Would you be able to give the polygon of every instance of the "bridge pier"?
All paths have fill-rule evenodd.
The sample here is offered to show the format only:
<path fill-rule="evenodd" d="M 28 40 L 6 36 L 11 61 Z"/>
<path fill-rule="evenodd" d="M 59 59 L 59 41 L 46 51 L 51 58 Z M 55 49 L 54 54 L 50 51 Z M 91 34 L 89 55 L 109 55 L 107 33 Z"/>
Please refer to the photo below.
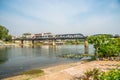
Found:
<path fill-rule="evenodd" d="M 52 41 L 52 46 L 56 46 L 56 40 L 54 38 Z"/>
<path fill-rule="evenodd" d="M 21 40 L 21 43 L 20 45 L 23 49 L 24 44 L 26 44 L 25 40 Z M 29 44 L 31 44 L 31 47 L 34 48 L 34 40 L 30 41 L 29 40 Z"/>
<path fill-rule="evenodd" d="M 23 49 L 23 41 L 25 40 L 21 40 L 21 46 Z"/>
<path fill-rule="evenodd" d="M 32 48 L 34 48 L 34 40 L 32 40 Z"/>
<path fill-rule="evenodd" d="M 86 37 L 84 44 L 85 50 L 85 52 L 83 53 L 88 54 L 89 50 L 88 52 L 88 48 L 89 46 L 88 41 Z"/>

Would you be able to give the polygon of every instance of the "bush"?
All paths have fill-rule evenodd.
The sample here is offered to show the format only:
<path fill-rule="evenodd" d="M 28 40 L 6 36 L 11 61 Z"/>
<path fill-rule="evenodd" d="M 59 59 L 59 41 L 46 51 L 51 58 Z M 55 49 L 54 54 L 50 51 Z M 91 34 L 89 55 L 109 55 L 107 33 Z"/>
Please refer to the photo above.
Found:
<path fill-rule="evenodd" d="M 115 69 L 111 70 L 109 72 L 105 72 L 100 75 L 99 80 L 120 80 L 120 69 Z"/>
<path fill-rule="evenodd" d="M 120 69 L 113 69 L 108 72 L 102 72 L 98 69 L 95 69 L 85 72 L 84 76 L 74 79 L 77 80 L 75 79 L 79 80 L 120 80 Z"/>

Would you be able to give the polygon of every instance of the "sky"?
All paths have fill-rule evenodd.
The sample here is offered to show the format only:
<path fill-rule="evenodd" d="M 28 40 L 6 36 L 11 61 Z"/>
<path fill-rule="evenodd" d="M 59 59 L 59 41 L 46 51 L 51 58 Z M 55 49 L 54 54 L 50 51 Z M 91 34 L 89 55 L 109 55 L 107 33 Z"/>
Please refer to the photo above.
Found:
<path fill-rule="evenodd" d="M 120 34 L 120 0 L 0 0 L 0 24 L 4 26 L 9 30 L 12 35 L 20 35 L 27 32 L 35 33 L 39 33 L 50 32 L 54 34 L 67 34 L 81 33 L 85 35 L 102 34 Z"/>

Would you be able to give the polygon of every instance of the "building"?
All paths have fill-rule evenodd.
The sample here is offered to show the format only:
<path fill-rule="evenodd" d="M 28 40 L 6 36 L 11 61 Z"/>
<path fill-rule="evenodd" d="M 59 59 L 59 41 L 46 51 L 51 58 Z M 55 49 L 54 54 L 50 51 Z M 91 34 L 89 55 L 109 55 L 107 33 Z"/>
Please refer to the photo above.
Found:
<path fill-rule="evenodd" d="M 45 38 L 52 37 L 52 33 L 48 32 L 49 33 L 43 33 L 42 37 Z"/>
<path fill-rule="evenodd" d="M 34 38 L 42 38 L 42 33 L 38 33 L 40 34 L 34 34 Z"/>
<path fill-rule="evenodd" d="M 22 37 L 27 38 L 33 38 L 34 36 L 34 34 L 30 33 L 24 33 L 22 36 Z"/>

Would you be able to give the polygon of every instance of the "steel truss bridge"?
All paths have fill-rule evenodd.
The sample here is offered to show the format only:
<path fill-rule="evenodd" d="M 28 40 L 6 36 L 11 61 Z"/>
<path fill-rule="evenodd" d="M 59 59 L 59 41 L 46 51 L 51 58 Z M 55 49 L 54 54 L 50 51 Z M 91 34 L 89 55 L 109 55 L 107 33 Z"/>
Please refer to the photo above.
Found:
<path fill-rule="evenodd" d="M 85 53 L 88 53 L 88 44 L 86 42 L 87 37 L 82 34 L 78 33 L 79 34 L 64 34 L 52 35 L 46 36 L 48 37 L 43 36 L 30 38 L 17 38 L 13 40 L 16 41 L 21 41 L 21 44 L 20 44 L 22 48 L 24 44 L 24 41 L 30 41 L 32 44 L 33 49 L 34 47 L 34 41 L 45 41 L 49 40 L 52 41 L 52 45 L 55 46 L 58 39 L 59 40 L 70 40 L 74 39 L 72 40 L 76 39 L 75 40 L 79 39 L 83 39 L 85 42 Z"/>
<path fill-rule="evenodd" d="M 28 40 L 32 41 L 33 39 L 33 41 L 40 40 L 63 40 L 68 39 L 66 40 L 73 39 L 86 39 L 87 37 L 82 34 L 78 33 L 79 34 L 62 34 L 54 35 L 50 35 L 46 37 L 44 36 L 31 38 L 17 38 L 13 40 L 20 40 L 25 41 L 23 40 Z"/>
<path fill-rule="evenodd" d="M 86 40 L 87 37 L 82 34 L 78 33 L 79 34 L 63 34 L 53 35 L 43 36 L 30 38 L 18 38 L 14 39 L 15 43 L 17 41 L 21 41 L 21 44 L 23 47 L 24 41 L 30 41 L 34 47 L 34 42 L 37 41 L 48 41 L 46 40 L 52 41 L 52 45 L 56 45 L 57 40 L 72 40 L 76 39 L 74 40 L 81 39 Z"/>

